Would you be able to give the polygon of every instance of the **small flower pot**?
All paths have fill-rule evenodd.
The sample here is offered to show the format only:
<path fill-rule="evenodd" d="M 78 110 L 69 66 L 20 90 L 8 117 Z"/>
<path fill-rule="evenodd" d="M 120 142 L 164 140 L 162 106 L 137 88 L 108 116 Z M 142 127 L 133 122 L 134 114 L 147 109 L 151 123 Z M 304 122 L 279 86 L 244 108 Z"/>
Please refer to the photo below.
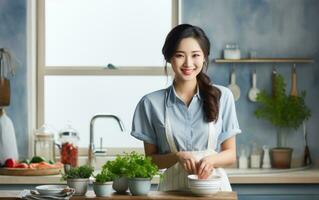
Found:
<path fill-rule="evenodd" d="M 151 179 L 149 178 L 132 178 L 128 180 L 128 184 L 130 191 L 133 196 L 137 196 L 146 195 L 149 193 L 151 186 Z"/>
<path fill-rule="evenodd" d="M 272 148 L 271 151 L 271 158 L 272 168 L 282 169 L 286 169 L 291 167 L 291 162 L 293 149 L 291 148 L 285 148 L 281 147 L 283 148 Z"/>
<path fill-rule="evenodd" d="M 79 178 L 80 179 L 67 179 L 67 184 L 70 188 L 74 188 L 75 190 L 75 194 L 73 195 L 77 195 L 82 196 L 86 194 L 88 186 L 89 180 L 88 178 L 83 179 Z"/>
<path fill-rule="evenodd" d="M 112 186 L 114 190 L 118 193 L 122 193 L 120 194 L 126 193 L 126 192 L 128 188 L 128 181 L 127 177 L 119 177 L 121 178 L 117 178 L 113 181 L 113 185 Z"/>
<path fill-rule="evenodd" d="M 113 182 L 111 180 L 110 182 L 100 183 L 94 182 L 93 185 L 93 189 L 97 197 L 103 197 L 110 196 L 113 190 L 112 191 L 112 186 Z"/>

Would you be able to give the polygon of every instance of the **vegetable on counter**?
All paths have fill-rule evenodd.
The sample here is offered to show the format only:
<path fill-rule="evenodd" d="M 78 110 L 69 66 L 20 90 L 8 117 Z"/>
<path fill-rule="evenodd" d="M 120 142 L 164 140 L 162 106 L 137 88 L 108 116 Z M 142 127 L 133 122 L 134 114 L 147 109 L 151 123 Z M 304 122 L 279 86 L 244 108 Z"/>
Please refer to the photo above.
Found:
<path fill-rule="evenodd" d="M 16 164 L 14 168 L 29 168 L 29 165 L 25 163 L 20 163 Z"/>
<path fill-rule="evenodd" d="M 14 159 L 10 158 L 6 160 L 5 163 L 5 167 L 10 168 L 14 168 L 17 163 Z"/>
<path fill-rule="evenodd" d="M 58 168 L 62 168 L 63 166 L 63 164 L 59 162 L 56 163 L 50 160 L 48 161 L 46 158 L 38 156 L 34 156 L 31 160 L 27 159 L 20 161 L 20 162 L 16 160 L 11 158 L 7 159 L 2 167 L 9 168 L 21 168 L 38 169 L 43 169 Z"/>
<path fill-rule="evenodd" d="M 47 162 L 47 160 L 43 157 L 39 156 L 35 156 L 31 159 L 30 163 L 34 163 Z"/>

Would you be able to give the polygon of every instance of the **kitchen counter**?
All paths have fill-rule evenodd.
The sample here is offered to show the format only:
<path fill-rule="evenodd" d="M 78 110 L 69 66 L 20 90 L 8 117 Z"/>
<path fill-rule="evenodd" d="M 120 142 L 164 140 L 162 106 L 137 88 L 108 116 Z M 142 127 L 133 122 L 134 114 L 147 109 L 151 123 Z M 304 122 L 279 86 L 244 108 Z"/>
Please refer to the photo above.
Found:
<path fill-rule="evenodd" d="M 237 196 L 236 192 L 219 192 L 213 195 L 202 197 L 194 196 L 190 193 L 184 192 L 162 192 L 152 191 L 146 196 L 132 196 L 128 194 L 129 195 L 119 195 L 115 194 L 109 197 L 104 197 L 111 200 L 123 200 L 130 199 L 149 200 L 154 199 L 169 200 L 179 200 L 177 199 L 184 200 L 196 199 L 215 200 L 237 200 Z M 21 191 L 10 191 L 0 190 L 0 199 L 12 200 L 16 200 L 19 199 L 19 195 Z M 73 200 L 80 200 L 89 198 L 90 199 L 104 199 L 101 197 L 99 198 L 95 197 L 94 192 L 92 191 L 88 191 L 85 196 L 74 196 L 70 199 Z"/>
<path fill-rule="evenodd" d="M 313 169 L 294 170 L 294 169 L 283 170 L 267 169 L 269 170 L 259 169 L 226 169 L 230 180 L 231 184 L 319 184 L 319 168 Z M 40 176 L 8 176 L 0 175 L 0 185 L 17 184 L 28 184 L 32 185 L 45 184 L 65 184 L 66 182 L 60 180 L 61 176 L 60 175 Z M 151 184 L 158 184 L 159 180 L 159 177 L 154 177 Z"/>

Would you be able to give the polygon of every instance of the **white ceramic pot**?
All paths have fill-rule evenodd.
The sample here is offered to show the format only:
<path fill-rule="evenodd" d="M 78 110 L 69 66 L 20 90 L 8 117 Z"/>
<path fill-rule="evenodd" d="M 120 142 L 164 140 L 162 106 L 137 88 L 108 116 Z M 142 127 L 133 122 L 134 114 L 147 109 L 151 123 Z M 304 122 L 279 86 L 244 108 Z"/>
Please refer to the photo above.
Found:
<path fill-rule="evenodd" d="M 97 197 L 103 197 L 110 196 L 112 192 L 113 192 L 112 187 L 113 182 L 111 180 L 110 182 L 100 183 L 94 182 L 93 185 L 93 189 Z"/>
<path fill-rule="evenodd" d="M 118 193 L 125 193 L 127 191 L 128 187 L 128 181 L 127 177 L 119 177 L 121 178 L 117 178 L 113 181 L 113 185 L 112 186 L 114 190 Z"/>
<path fill-rule="evenodd" d="M 81 178 L 77 179 L 67 179 L 67 184 L 70 188 L 74 188 L 75 190 L 75 194 L 73 195 L 80 195 L 82 196 L 86 194 L 88 186 L 89 180 L 88 178 L 84 179 L 80 179 Z"/>
<path fill-rule="evenodd" d="M 132 178 L 128 180 L 128 186 L 132 195 L 137 196 L 143 195 L 147 195 L 150 190 L 151 186 L 151 179 L 149 178 Z"/>

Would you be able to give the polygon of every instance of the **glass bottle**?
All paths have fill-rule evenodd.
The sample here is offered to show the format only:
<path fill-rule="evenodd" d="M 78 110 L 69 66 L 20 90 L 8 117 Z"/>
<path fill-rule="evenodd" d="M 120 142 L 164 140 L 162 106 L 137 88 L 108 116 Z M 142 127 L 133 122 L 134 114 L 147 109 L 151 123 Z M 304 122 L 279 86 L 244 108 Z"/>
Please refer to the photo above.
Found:
<path fill-rule="evenodd" d="M 59 135 L 59 139 L 61 144 L 60 153 L 61 159 L 61 163 L 65 164 L 69 164 L 72 167 L 76 167 L 78 164 L 78 145 L 79 139 L 78 132 L 74 129 L 72 128 L 70 124 L 68 124 L 64 129 L 60 131 Z"/>
<path fill-rule="evenodd" d="M 45 124 L 35 132 L 34 151 L 35 156 L 40 156 L 45 158 L 48 160 L 55 161 L 55 150 L 54 131 L 47 125 Z"/>

